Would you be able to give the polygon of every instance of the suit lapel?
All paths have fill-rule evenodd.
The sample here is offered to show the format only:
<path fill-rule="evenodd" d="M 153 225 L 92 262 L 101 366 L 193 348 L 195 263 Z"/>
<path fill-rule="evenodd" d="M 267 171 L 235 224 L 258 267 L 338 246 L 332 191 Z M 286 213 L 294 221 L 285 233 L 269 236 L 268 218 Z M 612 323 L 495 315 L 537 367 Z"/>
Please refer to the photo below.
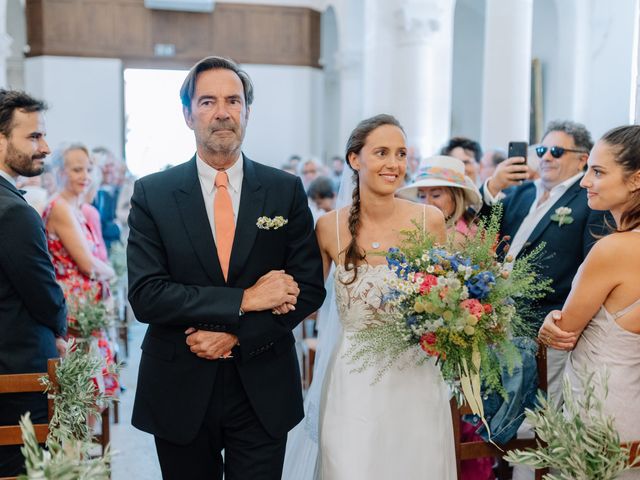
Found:
<path fill-rule="evenodd" d="M 182 185 L 174 193 L 185 228 L 197 256 L 209 278 L 216 284 L 224 284 L 224 279 L 218 259 L 217 251 L 211 230 L 198 177 L 195 156 L 187 165 Z"/>
<path fill-rule="evenodd" d="M 0 176 L 0 187 L 4 187 L 5 188 L 14 194 L 21 199 L 26 202 L 26 200 L 24 197 L 18 190 L 14 185 L 4 178 L 4 177 Z"/>
<path fill-rule="evenodd" d="M 551 223 L 551 218 L 555 213 L 556 209 L 563 206 L 567 206 L 580 191 L 581 188 L 577 180 L 552 206 L 549 210 L 536 226 L 527 240 L 526 244 L 534 244 Z"/>
<path fill-rule="evenodd" d="M 256 237 L 258 229 L 256 225 L 257 219 L 262 215 L 265 197 L 265 189 L 260 182 L 255 171 L 254 162 L 248 159 L 245 155 L 243 165 L 243 178 L 240 202 L 232 250 L 231 254 L 228 278 L 228 283 L 232 285 L 245 264 L 248 258 Z"/>

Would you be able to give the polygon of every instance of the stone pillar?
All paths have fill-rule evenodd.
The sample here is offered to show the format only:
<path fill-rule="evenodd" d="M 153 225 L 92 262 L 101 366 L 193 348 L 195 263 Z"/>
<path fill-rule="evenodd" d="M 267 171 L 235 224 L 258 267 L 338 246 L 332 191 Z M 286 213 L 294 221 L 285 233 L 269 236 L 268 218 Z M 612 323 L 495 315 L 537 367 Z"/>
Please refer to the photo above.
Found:
<path fill-rule="evenodd" d="M 485 146 L 502 146 L 506 148 L 509 141 L 528 141 L 529 137 L 531 81 L 531 68 L 533 0 L 487 0 L 485 14 L 485 44 L 482 105 L 481 144 Z"/>
<path fill-rule="evenodd" d="M 7 4 L 6 0 L 0 0 L 0 87 L 5 88 L 7 85 L 7 61 L 11 54 L 11 50 L 12 38 L 7 33 Z"/>
<path fill-rule="evenodd" d="M 455 0 L 367 0 L 365 11 L 365 28 L 363 82 L 364 107 L 363 113 L 365 117 L 380 113 L 389 113 L 395 115 L 405 128 L 409 145 L 417 147 L 423 157 L 432 155 L 450 136 L 453 44 L 453 19 Z"/>

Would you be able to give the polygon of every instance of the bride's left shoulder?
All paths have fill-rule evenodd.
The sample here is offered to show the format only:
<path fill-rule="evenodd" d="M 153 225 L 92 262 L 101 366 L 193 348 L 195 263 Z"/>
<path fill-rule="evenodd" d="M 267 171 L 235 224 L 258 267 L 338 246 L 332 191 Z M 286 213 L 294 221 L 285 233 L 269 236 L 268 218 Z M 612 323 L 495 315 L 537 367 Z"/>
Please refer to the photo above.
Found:
<path fill-rule="evenodd" d="M 396 199 L 396 200 L 403 210 L 404 214 L 403 216 L 412 220 L 418 221 L 422 224 L 423 218 L 426 220 L 427 225 L 439 224 L 440 223 L 444 224 L 444 217 L 440 209 L 430 205 L 426 205 L 402 199 Z"/>

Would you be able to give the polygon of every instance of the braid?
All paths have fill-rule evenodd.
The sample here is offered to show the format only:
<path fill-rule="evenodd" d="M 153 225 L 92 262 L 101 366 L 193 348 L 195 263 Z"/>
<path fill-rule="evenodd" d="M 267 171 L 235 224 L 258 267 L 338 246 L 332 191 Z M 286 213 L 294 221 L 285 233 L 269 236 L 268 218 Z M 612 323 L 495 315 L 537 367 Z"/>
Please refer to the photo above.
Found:
<path fill-rule="evenodd" d="M 355 185 L 352 196 L 352 203 L 349 214 L 348 222 L 348 226 L 351 237 L 350 244 L 346 247 L 345 260 L 345 271 L 353 270 L 354 273 L 352 279 L 345 284 L 352 284 L 357 278 L 357 266 L 365 259 L 366 255 L 357 245 L 357 236 L 360 224 L 360 203 L 359 180 L 358 172 L 354 170 L 353 179 Z"/>

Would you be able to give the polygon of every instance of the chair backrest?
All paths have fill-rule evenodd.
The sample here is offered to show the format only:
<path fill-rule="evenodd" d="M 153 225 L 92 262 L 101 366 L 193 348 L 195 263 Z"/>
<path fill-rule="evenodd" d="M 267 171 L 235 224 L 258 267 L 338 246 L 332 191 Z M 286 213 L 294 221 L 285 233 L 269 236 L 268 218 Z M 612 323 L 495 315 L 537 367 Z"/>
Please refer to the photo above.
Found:
<path fill-rule="evenodd" d="M 450 404 L 451 406 L 458 477 L 461 478 L 461 461 L 466 460 L 489 457 L 496 457 L 501 458 L 510 450 L 528 448 L 536 448 L 539 440 L 537 436 L 531 439 L 514 439 L 501 446 L 502 450 L 490 443 L 482 441 L 461 442 L 461 416 L 472 413 L 468 405 L 458 406 L 454 397 Z M 539 390 L 547 392 L 547 379 L 546 346 L 539 344 L 536 358 Z M 537 470 L 535 474 L 536 480 L 541 479 L 546 470 Z"/>
<path fill-rule="evenodd" d="M 49 359 L 47 367 L 47 372 L 22 374 L 12 374 L 0 375 L 0 394 L 19 393 L 35 393 L 39 392 L 44 393 L 45 387 L 39 382 L 39 378 L 48 375 L 55 387 L 57 387 L 56 369 L 59 359 Z M 19 425 L 11 425 L 9 426 L 0 426 L 0 446 L 15 445 L 23 445 L 21 429 Z M 34 428 L 37 439 L 39 443 L 45 443 L 49 430 L 49 425 L 48 424 L 34 424 Z M 50 421 L 53 414 L 53 400 L 50 396 L 48 402 L 48 417 Z"/>

